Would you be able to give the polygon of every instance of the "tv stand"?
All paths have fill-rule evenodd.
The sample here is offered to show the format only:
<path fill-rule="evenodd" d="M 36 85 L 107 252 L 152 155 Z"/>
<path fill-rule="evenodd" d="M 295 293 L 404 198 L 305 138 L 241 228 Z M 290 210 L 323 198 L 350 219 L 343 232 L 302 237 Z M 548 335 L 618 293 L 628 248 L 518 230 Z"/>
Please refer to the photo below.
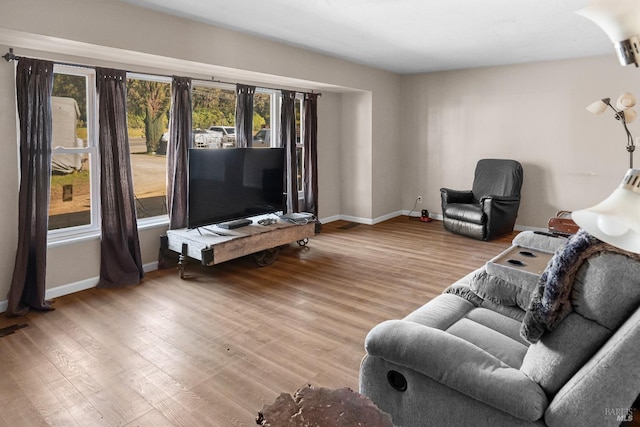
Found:
<path fill-rule="evenodd" d="M 261 219 L 274 218 L 274 215 L 260 215 L 248 218 L 252 224 L 236 229 L 224 229 L 217 225 L 212 225 L 195 229 L 187 229 L 169 230 L 161 239 L 160 257 L 159 264 L 162 265 L 164 257 L 172 253 L 178 253 L 178 267 L 180 278 L 184 278 L 184 272 L 189 258 L 197 260 L 203 265 L 210 266 L 247 255 L 253 255 L 255 262 L 261 266 L 268 266 L 277 259 L 280 247 L 295 242 L 302 246 L 306 245 L 310 237 L 315 236 L 315 221 L 304 224 L 295 224 L 280 220 L 275 223 L 267 225 L 257 224 Z"/>

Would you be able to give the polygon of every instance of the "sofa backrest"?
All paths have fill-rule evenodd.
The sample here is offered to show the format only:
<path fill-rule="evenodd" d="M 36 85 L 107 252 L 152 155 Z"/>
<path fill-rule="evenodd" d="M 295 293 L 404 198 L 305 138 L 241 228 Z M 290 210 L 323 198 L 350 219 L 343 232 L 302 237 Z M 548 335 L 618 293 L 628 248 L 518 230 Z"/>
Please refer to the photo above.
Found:
<path fill-rule="evenodd" d="M 549 396 L 553 396 L 606 342 L 614 333 L 640 306 L 640 262 L 621 254 L 605 252 L 589 257 L 580 268 L 575 278 L 570 297 L 572 310 L 553 331 L 546 332 L 538 342 L 530 346 L 524 358 L 521 369 L 525 374 L 538 383 Z"/>

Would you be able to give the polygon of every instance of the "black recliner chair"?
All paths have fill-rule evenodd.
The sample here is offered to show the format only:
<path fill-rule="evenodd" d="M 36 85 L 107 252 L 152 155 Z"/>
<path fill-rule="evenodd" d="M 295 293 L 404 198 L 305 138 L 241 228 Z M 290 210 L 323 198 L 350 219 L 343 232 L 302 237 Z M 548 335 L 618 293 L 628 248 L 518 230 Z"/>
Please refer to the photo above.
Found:
<path fill-rule="evenodd" d="M 480 240 L 488 241 L 498 236 L 511 232 L 514 227 L 520 202 L 520 192 L 523 180 L 523 170 L 521 164 L 515 160 L 497 159 L 481 159 L 476 165 L 474 181 L 471 191 L 461 191 L 441 188 L 442 215 L 445 229 L 451 232 Z"/>

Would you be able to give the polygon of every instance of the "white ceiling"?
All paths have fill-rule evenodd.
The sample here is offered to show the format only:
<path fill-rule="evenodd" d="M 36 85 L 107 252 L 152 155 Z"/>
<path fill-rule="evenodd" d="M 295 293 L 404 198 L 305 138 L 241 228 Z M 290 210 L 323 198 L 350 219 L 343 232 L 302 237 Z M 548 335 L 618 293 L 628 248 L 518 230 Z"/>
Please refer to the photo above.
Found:
<path fill-rule="evenodd" d="M 612 55 L 612 61 L 616 61 L 612 45 L 602 29 L 574 12 L 587 5 L 590 0 L 268 0 L 121 0 L 140 6 L 293 45 L 351 61 L 400 73 L 414 73 L 602 55 Z"/>

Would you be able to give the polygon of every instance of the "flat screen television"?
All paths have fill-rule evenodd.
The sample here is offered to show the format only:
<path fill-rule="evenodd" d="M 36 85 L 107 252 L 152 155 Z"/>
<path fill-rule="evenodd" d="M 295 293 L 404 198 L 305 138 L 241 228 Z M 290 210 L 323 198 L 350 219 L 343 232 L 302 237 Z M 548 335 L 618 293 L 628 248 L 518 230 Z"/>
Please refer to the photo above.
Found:
<path fill-rule="evenodd" d="M 188 186 L 187 227 L 192 228 L 244 218 L 251 216 L 275 212 L 284 210 L 285 201 L 284 190 L 284 174 L 285 152 L 283 148 L 248 148 L 214 149 L 191 148 L 188 154 Z"/>

